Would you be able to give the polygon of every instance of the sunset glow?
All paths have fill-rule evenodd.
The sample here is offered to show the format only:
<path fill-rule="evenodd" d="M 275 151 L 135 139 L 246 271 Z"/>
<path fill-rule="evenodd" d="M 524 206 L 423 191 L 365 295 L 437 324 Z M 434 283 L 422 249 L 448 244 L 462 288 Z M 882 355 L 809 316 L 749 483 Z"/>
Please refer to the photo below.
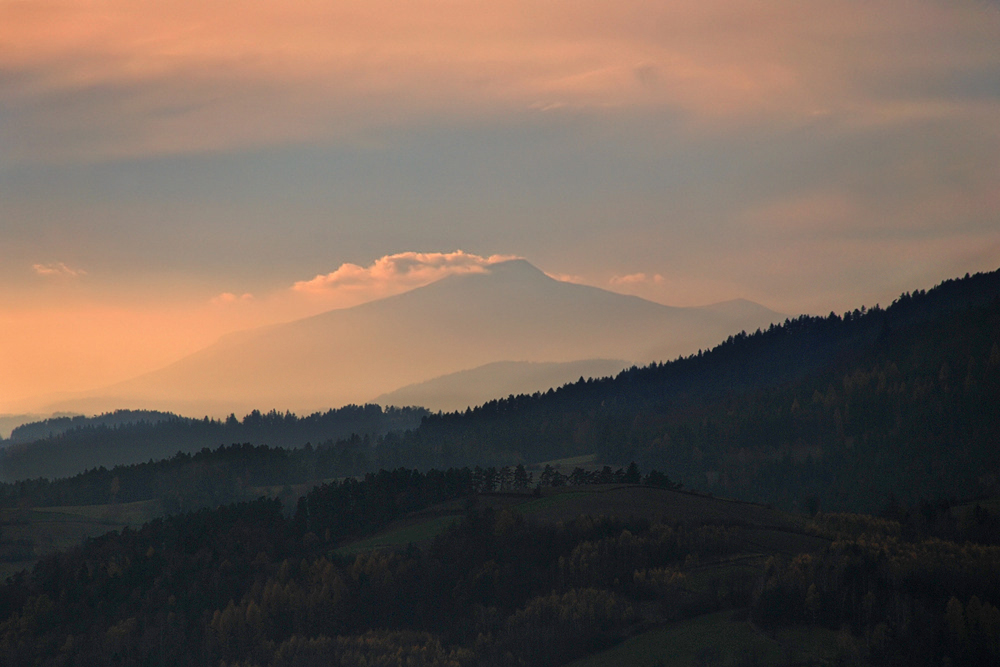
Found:
<path fill-rule="evenodd" d="M 554 276 L 675 305 L 696 305 L 744 297 L 786 313 L 821 313 L 889 302 L 902 291 L 1000 264 L 1000 4 L 980 1 L 680 2 L 675 3 L 503 0 L 486 5 L 458 0 L 310 2 L 0 0 L 0 413 L 44 409 L 52 395 L 101 387 L 164 366 L 232 331 L 283 322 L 400 293 L 455 273 L 476 272 L 502 259 L 522 257 Z"/>

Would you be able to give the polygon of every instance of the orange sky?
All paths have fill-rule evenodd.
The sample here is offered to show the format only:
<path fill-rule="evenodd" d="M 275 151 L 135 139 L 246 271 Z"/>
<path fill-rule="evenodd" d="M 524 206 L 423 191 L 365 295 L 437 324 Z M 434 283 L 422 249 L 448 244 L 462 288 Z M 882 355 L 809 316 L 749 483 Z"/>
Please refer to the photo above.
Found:
<path fill-rule="evenodd" d="M 994 2 L 0 0 L 0 413 L 37 407 L 35 396 L 105 385 L 157 367 L 210 342 L 226 331 L 289 319 L 406 289 L 450 270 L 469 270 L 492 255 L 526 257 L 550 274 L 683 306 L 744 296 L 785 312 L 822 312 L 887 301 L 902 291 L 1000 265 L 1000 12 Z M 424 252 L 418 271 L 399 271 L 409 253 Z M 452 251 L 466 269 L 434 264 Z"/>

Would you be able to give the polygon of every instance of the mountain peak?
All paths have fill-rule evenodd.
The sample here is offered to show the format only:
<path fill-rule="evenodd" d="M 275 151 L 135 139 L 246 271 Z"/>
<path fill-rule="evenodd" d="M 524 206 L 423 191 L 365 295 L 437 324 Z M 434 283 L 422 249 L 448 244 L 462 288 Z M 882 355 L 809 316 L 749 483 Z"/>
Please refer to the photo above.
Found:
<path fill-rule="evenodd" d="M 495 263 L 488 266 L 488 273 L 495 275 L 512 275 L 516 274 L 528 276 L 543 277 L 548 277 L 542 271 L 524 259 L 513 259 Z"/>
<path fill-rule="evenodd" d="M 521 290 L 544 286 L 557 282 L 525 259 L 512 259 L 490 264 L 485 266 L 483 271 L 453 274 L 416 290 L 433 292 L 446 286 L 456 287 L 460 285 L 467 288 L 482 289 L 488 286 L 500 286 L 505 285 Z"/>
<path fill-rule="evenodd" d="M 272 406 L 307 411 L 364 401 L 388 391 L 501 360 L 566 363 L 586 359 L 621 359 L 633 364 L 671 358 L 711 345 L 742 329 L 752 329 L 775 320 L 752 313 L 750 317 L 723 315 L 693 309 L 675 308 L 593 287 L 554 280 L 526 260 L 517 259 L 486 265 L 475 273 L 456 274 L 404 293 L 286 323 L 232 335 L 168 367 L 115 387 L 116 394 L 187 413 L 194 402 L 226 401 L 232 411 Z"/>

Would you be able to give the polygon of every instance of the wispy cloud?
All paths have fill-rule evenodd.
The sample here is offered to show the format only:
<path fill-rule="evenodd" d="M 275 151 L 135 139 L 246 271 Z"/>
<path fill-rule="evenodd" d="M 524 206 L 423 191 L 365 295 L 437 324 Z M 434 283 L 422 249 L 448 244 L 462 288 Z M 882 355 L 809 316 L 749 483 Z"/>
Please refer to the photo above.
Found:
<path fill-rule="evenodd" d="M 490 265 L 515 258 L 514 256 L 496 255 L 485 257 L 458 250 L 450 253 L 433 253 L 405 252 L 381 257 L 366 267 L 351 263 L 345 263 L 332 272 L 315 276 L 310 280 L 296 282 L 291 289 L 297 292 L 319 295 L 329 295 L 339 292 L 366 292 L 376 297 L 422 286 L 450 275 L 487 272 Z"/>
<path fill-rule="evenodd" d="M 648 274 L 640 272 L 626 275 L 617 275 L 610 278 L 609 283 L 613 286 L 626 286 L 649 285 L 661 284 L 665 281 L 661 274 Z"/>
<path fill-rule="evenodd" d="M 401 4 L 387 0 L 347 0 L 337 3 L 261 0 L 252 6 L 224 0 L 203 3 L 151 0 L 138 6 L 127 0 L 102 0 L 86 3 L 58 0 L 47 3 L 0 3 L 0 99 L 9 111 L 9 149 L 28 158 L 53 151 L 86 157 L 227 149 L 290 141 L 338 139 L 367 127 L 419 122 L 428 117 L 486 118 L 533 109 L 662 109 L 694 119 L 729 122 L 768 117 L 804 119 L 834 113 L 860 120 L 929 113 L 962 113 L 967 104 L 997 106 L 997 95 L 984 96 L 977 80 L 956 91 L 956 72 L 992 72 L 997 65 L 996 17 L 973 2 L 879 0 L 869 3 L 833 0 L 820 11 L 808 5 L 740 0 L 657 3 L 627 0 L 617 3 L 520 0 L 501 0 L 490 5 L 421 0 Z M 942 111 L 941 95 L 955 102 Z"/>
<path fill-rule="evenodd" d="M 250 293 L 246 293 L 239 295 L 229 292 L 224 292 L 211 299 L 210 302 L 212 305 L 223 306 L 233 304 L 250 302 L 254 301 L 254 296 Z"/>
<path fill-rule="evenodd" d="M 545 272 L 549 277 L 559 281 L 580 284 L 586 284 L 587 280 L 582 276 L 576 274 Z"/>
<path fill-rule="evenodd" d="M 55 262 L 46 264 L 38 263 L 32 265 L 33 270 L 37 275 L 45 277 L 66 278 L 77 278 L 88 274 L 85 270 L 79 269 L 75 269 L 62 262 Z"/>

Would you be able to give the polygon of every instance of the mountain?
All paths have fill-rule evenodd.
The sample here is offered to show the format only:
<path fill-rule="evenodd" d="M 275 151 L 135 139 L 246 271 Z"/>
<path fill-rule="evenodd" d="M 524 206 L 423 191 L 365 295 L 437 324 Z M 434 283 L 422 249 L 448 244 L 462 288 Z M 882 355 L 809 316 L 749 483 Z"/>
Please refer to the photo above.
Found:
<path fill-rule="evenodd" d="M 452 276 L 403 294 L 291 322 L 227 335 L 216 343 L 165 368 L 69 403 L 92 410 L 142 403 L 186 414 L 210 413 L 276 408 L 303 412 L 363 401 L 407 385 L 499 361 L 568 362 L 584 359 L 624 359 L 631 363 L 646 363 L 693 352 L 742 329 L 755 330 L 785 317 L 744 300 L 700 308 L 676 308 L 587 286 L 556 281 L 521 259 L 492 265 L 486 273 Z"/>
<path fill-rule="evenodd" d="M 561 386 L 581 378 L 595 378 L 615 375 L 630 364 L 620 360 L 597 359 L 571 362 L 515 362 L 507 361 L 491 363 L 472 369 L 449 374 L 423 382 L 412 384 L 374 398 L 372 402 L 381 405 L 407 406 L 412 405 L 422 406 L 430 410 L 454 411 L 481 404 L 501 396 L 528 394 Z"/>

